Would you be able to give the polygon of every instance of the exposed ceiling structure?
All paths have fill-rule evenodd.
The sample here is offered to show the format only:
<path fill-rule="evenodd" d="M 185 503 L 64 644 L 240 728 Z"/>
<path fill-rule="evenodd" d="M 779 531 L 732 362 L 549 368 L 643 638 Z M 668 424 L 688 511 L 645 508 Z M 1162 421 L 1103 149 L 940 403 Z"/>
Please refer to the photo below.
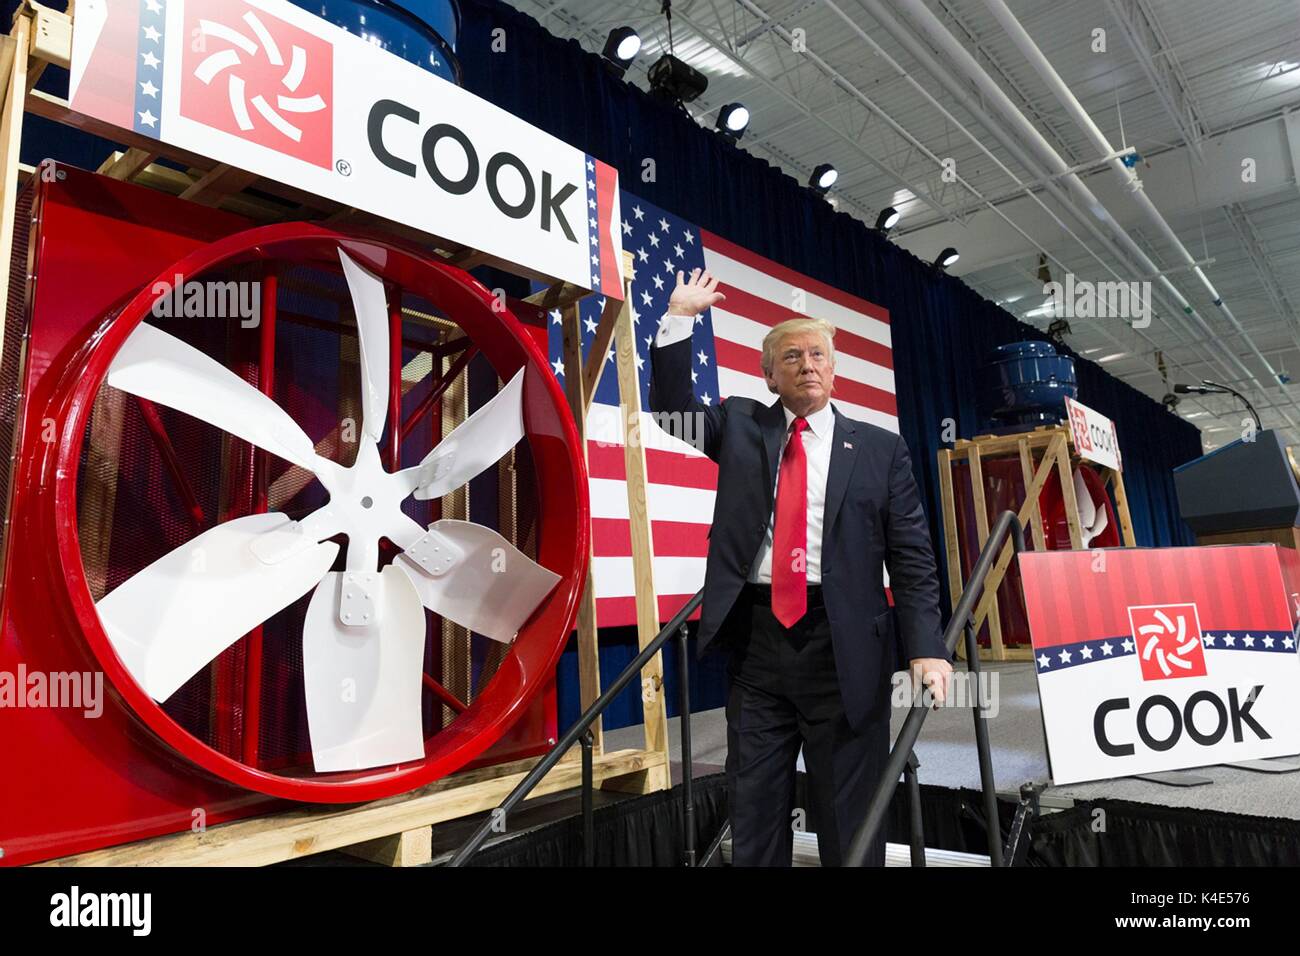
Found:
<path fill-rule="evenodd" d="M 819 0 L 678 0 L 672 4 L 673 53 L 707 76 L 709 89 L 686 109 L 711 129 L 721 107 L 738 100 L 752 115 L 739 147 L 768 159 L 804 183 L 817 165 L 831 162 L 840 174 L 827 200 L 870 225 L 887 205 L 903 214 L 889 238 L 927 260 L 949 245 L 963 254 L 951 271 L 987 297 L 1042 330 L 1059 317 L 1041 273 L 1062 284 L 1073 277 L 1075 299 L 1108 283 L 1128 282 L 1150 307 L 1107 318 L 1067 313 L 1069 345 L 1159 401 L 1178 382 L 1220 381 L 1247 394 L 1267 427 L 1283 429 L 1287 442 L 1300 444 L 1300 4 L 1293 0 Z M 670 46 L 661 0 L 512 0 L 551 31 L 599 54 L 611 29 L 630 25 L 645 42 L 626 79 L 646 89 L 648 67 Z M 1235 397 L 1185 395 L 1176 410 L 1201 428 L 1207 450 L 1241 436 L 1244 414 Z"/>

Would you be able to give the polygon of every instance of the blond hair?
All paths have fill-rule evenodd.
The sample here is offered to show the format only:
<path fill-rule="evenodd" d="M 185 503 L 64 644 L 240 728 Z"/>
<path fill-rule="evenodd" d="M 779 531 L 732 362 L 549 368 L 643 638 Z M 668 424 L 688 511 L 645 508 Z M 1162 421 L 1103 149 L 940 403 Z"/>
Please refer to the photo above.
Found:
<path fill-rule="evenodd" d="M 834 365 L 834 348 L 833 339 L 837 329 L 829 322 L 821 319 L 807 318 L 796 318 L 783 321 L 772 327 L 765 337 L 762 344 L 761 367 L 765 375 L 771 375 L 776 362 L 778 348 L 784 337 L 810 332 L 820 334 L 827 344 L 830 362 Z"/>

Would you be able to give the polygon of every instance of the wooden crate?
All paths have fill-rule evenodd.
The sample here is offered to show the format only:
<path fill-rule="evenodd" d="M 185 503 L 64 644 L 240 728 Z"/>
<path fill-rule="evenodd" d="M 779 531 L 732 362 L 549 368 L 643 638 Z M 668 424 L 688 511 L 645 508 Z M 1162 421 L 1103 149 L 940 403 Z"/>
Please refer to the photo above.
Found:
<path fill-rule="evenodd" d="M 1071 466 L 1080 460 L 1074 452 L 1069 427 L 1061 425 L 1005 435 L 988 435 L 956 440 L 952 449 L 940 449 L 937 454 L 950 596 L 955 607 L 964 585 L 952 463 L 965 460 L 969 467 L 970 494 L 974 505 L 978 548 L 982 549 L 989 537 L 989 518 L 985 495 L 983 462 L 998 458 L 1018 457 L 1027 492 L 1017 511 L 1021 524 L 1027 528 L 1026 546 L 1033 550 L 1047 550 L 1039 502 L 1042 492 L 1053 477 L 1060 482 L 1072 548 L 1083 548 Z M 1008 648 L 1003 644 L 1002 624 L 997 604 L 997 590 L 1008 570 L 1014 552 L 1010 540 L 1003 547 L 986 580 L 984 591 L 974 613 L 977 634 L 987 620 L 991 647 L 981 650 L 981 660 L 1030 660 L 1033 654 L 1029 647 Z M 1122 539 L 1125 546 L 1136 546 L 1122 472 L 1102 467 L 1104 480 L 1114 495 Z M 966 649 L 961 641 L 957 650 L 964 659 Z"/>

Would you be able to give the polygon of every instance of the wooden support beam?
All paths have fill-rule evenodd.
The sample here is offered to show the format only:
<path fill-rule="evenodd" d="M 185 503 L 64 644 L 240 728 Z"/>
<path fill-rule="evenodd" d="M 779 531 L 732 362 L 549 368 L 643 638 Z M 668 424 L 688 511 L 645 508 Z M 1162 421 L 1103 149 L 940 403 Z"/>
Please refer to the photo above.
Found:
<path fill-rule="evenodd" d="M 441 616 L 441 677 L 439 682 L 459 700 L 471 702 L 473 690 L 472 680 L 473 662 L 469 651 L 471 638 L 469 629 L 445 616 Z M 438 407 L 441 412 L 441 426 L 437 434 L 445 439 L 469 417 L 469 366 L 465 365 L 440 397 Z M 440 500 L 436 518 L 469 521 L 471 485 L 467 482 L 445 494 Z M 458 356 L 442 356 L 434 362 L 439 381 L 444 380 Z M 456 716 L 456 709 L 443 703 L 442 712 L 448 715 L 448 722 Z"/>
<path fill-rule="evenodd" d="M 209 171 L 217 165 L 211 160 L 194 153 L 81 114 L 74 112 L 66 100 L 35 89 L 27 96 L 27 112 L 134 148 L 157 151 L 158 156 L 177 162 L 184 166 Z M 310 215 L 316 216 L 339 209 L 340 204 L 304 190 L 269 179 L 257 179 L 256 184 L 258 189 L 310 211 Z M 309 213 L 300 211 L 299 218 L 307 218 Z"/>
<path fill-rule="evenodd" d="M 1026 497 L 1017 514 L 1022 526 L 1027 522 L 1031 508 L 1038 508 L 1038 499 L 1046 482 L 1053 471 L 1058 469 L 1060 460 L 1058 453 L 1067 444 L 1063 433 L 1054 438 L 1042 460 L 1026 493 Z M 983 595 L 977 605 L 974 617 L 977 631 L 995 603 L 998 589 L 1010 564 L 1014 551 L 1012 543 L 1009 539 L 1004 545 L 993 567 L 986 578 Z"/>
<path fill-rule="evenodd" d="M 1136 537 L 1132 522 L 1130 510 L 1123 478 L 1121 470 L 1109 470 L 1111 485 L 1114 494 L 1118 518 L 1120 525 L 1123 544 L 1128 547 L 1137 547 Z"/>
<path fill-rule="evenodd" d="M 137 150 L 115 151 L 99 167 L 98 172 L 106 174 L 111 170 L 115 179 L 119 176 L 114 164 L 124 160 L 129 163 L 120 170 L 125 178 L 139 185 L 178 196 L 191 187 L 203 174 L 202 170 L 190 173 L 151 161 L 138 171 L 130 172 L 135 161 L 129 156 Z M 310 218 L 310 212 L 286 203 L 247 193 L 227 195 L 222 202 L 222 209 L 249 219 L 256 223 L 279 222 L 294 219 Z"/>
<path fill-rule="evenodd" d="M 947 571 L 950 594 L 951 607 L 955 609 L 960 598 L 963 577 L 952 471 L 952 452 L 948 449 L 940 449 L 937 454 Z M 965 642 L 961 639 L 957 645 L 958 657 L 965 658 Z"/>
<path fill-rule="evenodd" d="M 622 302 L 607 298 L 583 370 L 585 396 L 588 411 L 608 360 L 610 346 L 621 311 L 627 303 L 626 299 Z"/>
<path fill-rule="evenodd" d="M 153 163 L 157 157 L 157 152 L 139 148 L 132 148 L 122 153 L 115 153 L 106 159 L 97 172 L 112 179 L 123 181 L 129 181 Z"/>
<path fill-rule="evenodd" d="M 343 848 L 343 852 L 351 856 L 390 867 L 402 868 L 426 865 L 432 861 L 432 826 L 424 826 L 410 830 Z"/>
<path fill-rule="evenodd" d="M 1050 444 L 1057 434 L 1066 431 L 1062 425 L 1053 427 L 1041 427 L 1032 432 L 998 436 L 982 436 L 971 439 L 958 439 L 954 444 L 953 452 L 956 459 L 964 458 L 970 448 L 977 447 L 985 457 L 1017 453 L 1020 441 L 1026 441 L 1031 449 L 1043 448 Z"/>
<path fill-rule="evenodd" d="M 600 697 L 600 680 L 595 585 L 592 573 L 594 552 L 589 544 L 584 571 L 585 584 L 580 601 L 576 626 L 580 688 L 580 707 L 584 711 Z M 587 399 L 584 389 L 582 342 L 583 338 L 578 303 L 574 300 L 560 307 L 561 312 L 563 377 L 566 394 L 576 424 L 584 462 L 587 457 Z M 592 726 L 596 754 L 603 753 L 603 736 L 602 721 L 599 717 Z"/>
<path fill-rule="evenodd" d="M 217 208 L 228 195 L 240 192 L 260 179 L 256 174 L 223 164 L 218 164 L 210 169 L 189 187 L 180 194 L 180 198 L 213 208 Z"/>
<path fill-rule="evenodd" d="M 11 83 L 15 52 L 19 44 L 12 35 L 2 35 L 0 39 L 0 104 L 5 104 L 7 100 L 7 93 Z"/>
<path fill-rule="evenodd" d="M 70 69 L 72 49 L 72 19 L 70 14 L 52 9 L 32 0 L 27 0 L 23 5 L 29 12 L 32 23 L 30 34 L 30 55 L 33 60 L 41 61 L 66 69 Z"/>
<path fill-rule="evenodd" d="M 972 499 L 974 504 L 978 546 L 981 552 L 989 539 L 989 523 L 983 476 L 981 448 L 977 447 L 970 447 L 968 454 L 972 492 Z M 1006 659 L 1006 651 L 1002 640 L 1000 616 L 995 600 L 990 605 L 988 619 L 991 652 L 994 659 L 1001 661 Z M 986 593 L 996 588 L 986 588 Z M 980 625 L 976 624 L 977 635 Z"/>
<path fill-rule="evenodd" d="M 39 866 L 141 866 L 156 865 L 227 866 L 259 866 L 352 846 L 493 809 L 519 784 L 540 758 L 527 759 L 458 773 L 410 793 L 359 805 L 304 804 L 282 813 L 216 825 L 198 833 L 189 831 L 49 861 Z M 618 776 L 639 774 L 667 763 L 663 754 L 624 750 L 598 756 L 593 762 L 593 774 L 597 784 Z M 554 767 L 531 792 L 530 799 L 581 786 L 581 762 L 566 760 Z"/>
<path fill-rule="evenodd" d="M 1058 459 L 1062 495 L 1069 533 L 1071 548 L 1077 550 L 1082 549 L 1083 545 L 1082 535 L 1068 443 L 1064 440 L 1055 444 L 1055 453 Z"/>
<path fill-rule="evenodd" d="M 607 299 L 602 325 L 614 305 L 615 359 L 618 378 L 621 412 L 625 419 L 624 453 L 639 650 L 644 650 L 660 631 L 660 615 L 653 568 L 654 550 L 648 506 L 648 481 L 644 442 L 640 432 L 641 412 L 639 373 L 637 368 L 636 330 L 632 321 L 631 296 L 632 273 L 629 262 L 625 277 L 625 295 L 622 302 L 612 303 Z M 661 651 L 653 657 L 641 671 L 641 697 L 644 716 L 645 750 L 668 755 L 666 695 L 663 680 L 663 655 Z M 663 767 L 640 778 L 625 778 L 607 785 L 607 789 L 632 789 L 642 793 L 669 788 L 666 760 Z M 593 345 L 592 356 L 604 360 L 598 339 Z"/>
<path fill-rule="evenodd" d="M 447 257 L 448 262 L 467 271 L 488 262 L 491 257 L 485 253 L 472 249 L 464 249 Z"/>
<path fill-rule="evenodd" d="M 36 87 L 48 64 L 44 61 L 29 61 L 29 69 L 26 81 L 26 91 L 29 92 Z"/>
<path fill-rule="evenodd" d="M 557 282 L 545 289 L 524 298 L 523 301 L 549 311 L 557 308 L 561 309 L 578 301 L 591 293 L 587 289 L 571 283 L 563 282 Z"/>
<path fill-rule="evenodd" d="M 9 69 L 0 74 L 0 137 L 0 303 L 6 303 L 8 299 L 16 210 L 19 158 L 27 85 L 28 50 L 31 24 L 30 16 L 20 13 L 15 19 L 13 29 L 4 46 L 2 57 Z M 4 323 L 0 322 L 0 354 L 3 350 Z"/>
<path fill-rule="evenodd" d="M 1040 508 L 1035 506 L 1030 513 L 1033 546 L 1036 551 L 1047 551 L 1045 532 Z M 1019 455 L 1022 468 L 1022 474 L 1026 490 L 1028 490 L 1032 482 L 1034 471 L 1034 459 L 1028 441 L 1022 439 L 1019 444 Z"/>

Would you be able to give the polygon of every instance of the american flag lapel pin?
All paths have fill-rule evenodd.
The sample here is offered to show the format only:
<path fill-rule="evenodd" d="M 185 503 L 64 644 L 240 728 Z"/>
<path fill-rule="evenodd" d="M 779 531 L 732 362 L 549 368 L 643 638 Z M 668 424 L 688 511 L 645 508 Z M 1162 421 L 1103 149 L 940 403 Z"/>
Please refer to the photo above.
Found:
<path fill-rule="evenodd" d="M 852 450 L 853 446 L 850 442 L 844 440 L 843 445 L 844 449 Z"/>

